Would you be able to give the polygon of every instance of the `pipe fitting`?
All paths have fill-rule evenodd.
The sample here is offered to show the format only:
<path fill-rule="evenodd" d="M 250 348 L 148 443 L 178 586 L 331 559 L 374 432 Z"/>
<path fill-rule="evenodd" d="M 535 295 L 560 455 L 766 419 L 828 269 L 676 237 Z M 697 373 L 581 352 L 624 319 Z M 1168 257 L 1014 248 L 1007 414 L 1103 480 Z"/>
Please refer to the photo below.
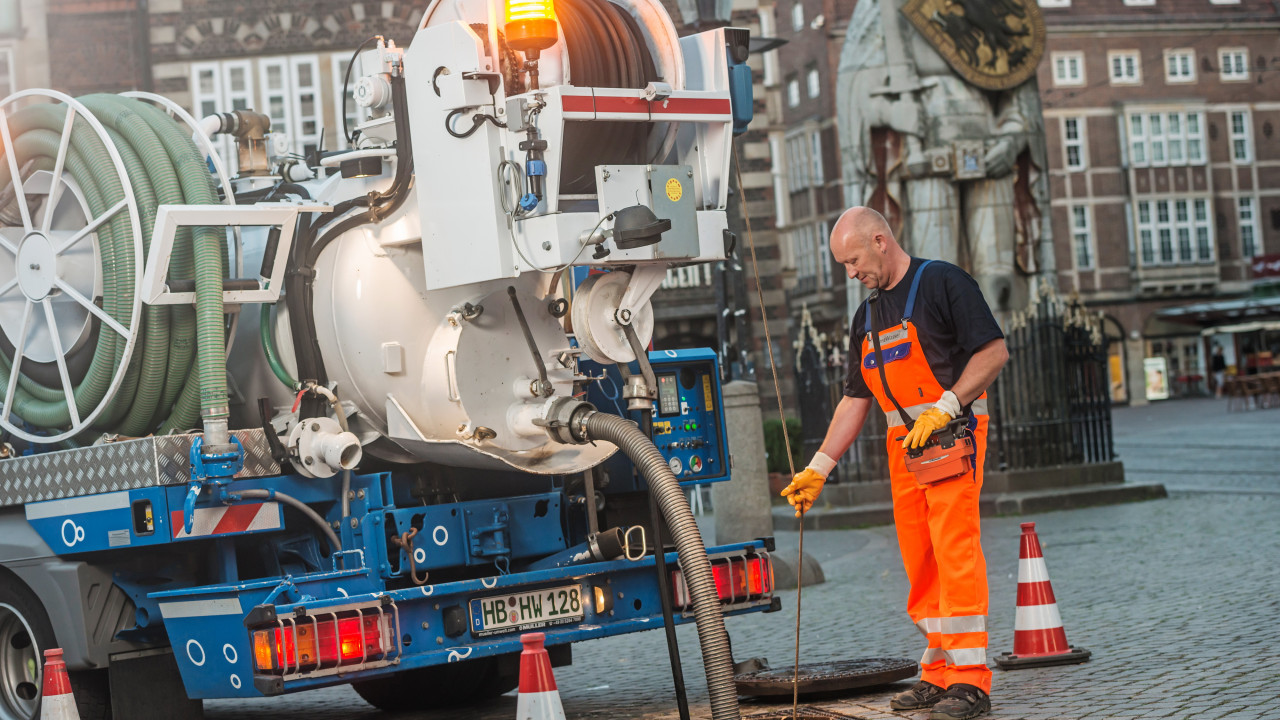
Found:
<path fill-rule="evenodd" d="M 572 397 L 562 397 L 551 401 L 541 424 L 553 440 L 565 444 L 585 444 L 589 442 L 586 426 L 588 418 L 598 412 L 591 403 Z"/>
<path fill-rule="evenodd" d="M 358 438 L 351 432 L 342 430 L 335 420 L 325 417 L 306 419 L 296 424 L 291 431 L 288 440 L 288 449 L 294 466 L 301 475 L 313 478 L 325 478 L 334 476 L 341 471 L 354 469 L 362 458 L 362 447 Z"/>

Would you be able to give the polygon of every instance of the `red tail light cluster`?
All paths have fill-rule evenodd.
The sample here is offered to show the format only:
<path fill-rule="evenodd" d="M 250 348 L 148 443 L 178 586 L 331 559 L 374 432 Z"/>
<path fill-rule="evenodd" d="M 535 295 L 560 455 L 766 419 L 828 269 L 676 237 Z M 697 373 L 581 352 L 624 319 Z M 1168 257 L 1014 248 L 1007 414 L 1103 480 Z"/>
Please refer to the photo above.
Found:
<path fill-rule="evenodd" d="M 377 612 L 305 617 L 286 620 L 273 628 L 254 630 L 253 635 L 254 658 L 259 671 L 287 673 L 359 664 L 382 658 L 388 651 L 386 644 L 389 629 L 384 625 L 390 616 Z"/>
<path fill-rule="evenodd" d="M 772 593 L 774 589 L 774 579 L 771 561 L 767 555 L 754 555 L 712 559 L 711 564 L 717 593 L 722 604 L 734 604 L 759 599 Z M 692 606 L 692 598 L 681 570 L 673 570 L 672 577 L 673 604 L 677 610 Z"/>

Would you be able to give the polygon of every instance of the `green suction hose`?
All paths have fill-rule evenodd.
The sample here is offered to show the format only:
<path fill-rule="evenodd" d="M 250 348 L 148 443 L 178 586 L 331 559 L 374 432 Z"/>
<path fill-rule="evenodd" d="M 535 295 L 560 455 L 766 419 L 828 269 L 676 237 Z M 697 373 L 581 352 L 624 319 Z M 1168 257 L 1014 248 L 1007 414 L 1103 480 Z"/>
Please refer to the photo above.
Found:
<path fill-rule="evenodd" d="M 93 431 L 133 436 L 189 429 L 203 416 L 208 444 L 226 444 L 228 415 L 225 369 L 225 322 L 222 304 L 222 283 L 226 272 L 227 244 L 223 228 L 180 229 L 170 263 L 170 278 L 196 280 L 196 307 L 144 306 L 137 332 L 136 349 L 121 385 L 93 424 Z M 148 103 L 109 95 L 91 95 L 80 100 L 104 126 L 123 163 L 141 216 L 144 247 L 148 246 L 159 204 L 217 204 L 218 198 L 201 156 L 179 124 Z M 129 325 L 136 288 L 132 225 L 127 213 L 118 213 L 96 230 L 102 271 L 102 309 L 121 325 Z M 97 134 L 82 120 L 73 126 L 64 168 L 80 187 L 92 217 L 99 217 L 125 197 L 109 153 Z M 53 170 L 68 109 L 65 105 L 44 104 L 19 110 L 8 117 L 18 167 L 34 160 L 36 169 Z M 78 416 L 83 417 L 101 402 L 123 360 L 125 341 L 113 331 L 103 327 L 87 372 L 72 390 Z M 19 377 L 11 412 L 33 426 L 58 431 L 70 425 L 70 413 L 60 387 L 46 387 L 29 377 Z M 7 384 L 13 361 L 0 353 L 0 392 Z M 11 182 L 8 165 L 0 162 L 0 188 Z"/>

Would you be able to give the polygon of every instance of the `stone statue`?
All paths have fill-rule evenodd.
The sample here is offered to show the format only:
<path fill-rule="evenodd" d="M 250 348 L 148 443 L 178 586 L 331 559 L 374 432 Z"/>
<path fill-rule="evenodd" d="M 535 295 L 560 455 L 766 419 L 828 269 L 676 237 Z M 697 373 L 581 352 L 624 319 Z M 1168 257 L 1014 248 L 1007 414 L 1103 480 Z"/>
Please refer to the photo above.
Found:
<path fill-rule="evenodd" d="M 992 309 L 1003 314 L 1026 303 L 1029 296 L 1028 277 L 1051 270 L 1052 247 L 1046 247 L 1048 199 L 1043 124 L 1034 72 L 1044 49 L 1044 27 L 1035 0 L 860 0 L 848 28 L 839 68 L 838 105 L 845 177 L 849 188 L 848 203 L 870 205 L 883 213 L 911 254 L 949 261 L 967 269 L 979 283 Z"/>

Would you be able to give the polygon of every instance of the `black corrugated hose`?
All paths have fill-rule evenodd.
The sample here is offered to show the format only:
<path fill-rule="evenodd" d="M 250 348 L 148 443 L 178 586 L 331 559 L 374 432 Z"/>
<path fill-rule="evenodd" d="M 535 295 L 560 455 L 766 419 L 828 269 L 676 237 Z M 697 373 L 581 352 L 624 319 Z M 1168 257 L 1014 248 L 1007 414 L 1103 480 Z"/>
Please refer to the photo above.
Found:
<path fill-rule="evenodd" d="M 619 416 L 593 411 L 584 421 L 586 436 L 592 441 L 601 440 L 613 443 L 628 457 L 646 480 L 668 524 L 679 555 L 679 563 L 691 596 L 708 685 L 713 720 L 740 720 L 740 715 L 734 678 L 732 655 L 712 571 L 700 533 L 683 491 L 664 458 L 650 439 L 633 423 Z"/>

